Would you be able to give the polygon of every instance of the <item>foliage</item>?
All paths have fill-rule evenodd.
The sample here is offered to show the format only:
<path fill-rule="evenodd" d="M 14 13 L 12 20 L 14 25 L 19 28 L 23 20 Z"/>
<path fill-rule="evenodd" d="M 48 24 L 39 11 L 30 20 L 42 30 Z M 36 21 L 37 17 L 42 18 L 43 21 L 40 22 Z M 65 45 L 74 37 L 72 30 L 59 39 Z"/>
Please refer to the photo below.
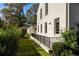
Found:
<path fill-rule="evenodd" d="M 61 56 L 73 56 L 74 55 L 72 51 L 73 50 L 64 50 L 61 54 Z"/>
<path fill-rule="evenodd" d="M 73 50 L 66 46 L 64 43 L 60 42 L 57 42 L 53 43 L 52 51 L 52 55 L 59 56 L 70 56 L 75 55 L 73 52 Z"/>
<path fill-rule="evenodd" d="M 36 23 L 36 16 L 34 16 L 36 15 L 32 16 L 32 25 L 35 25 Z"/>
<path fill-rule="evenodd" d="M 26 33 L 25 35 L 26 39 L 30 39 L 30 34 Z"/>
<path fill-rule="evenodd" d="M 22 27 L 22 35 L 23 37 L 26 33 L 26 27 Z"/>
<path fill-rule="evenodd" d="M 14 55 L 18 46 L 17 43 L 18 40 L 21 35 L 22 32 L 21 29 L 15 26 L 9 26 L 4 29 L 1 28 L 0 31 L 0 55 Z"/>
<path fill-rule="evenodd" d="M 16 14 L 20 14 L 22 12 L 23 14 L 23 7 L 29 3 L 5 3 L 3 4 L 9 8 L 14 9 L 16 12 Z"/>
<path fill-rule="evenodd" d="M 5 18 L 5 20 L 9 20 L 7 21 L 9 26 L 11 23 L 11 25 L 16 24 L 19 26 L 23 26 L 23 20 L 25 20 L 26 19 L 24 15 L 23 10 L 24 5 L 28 4 L 26 3 L 17 3 L 19 4 L 15 3 L 7 3 L 3 4 L 8 7 L 7 8 L 3 8 L 1 11 L 1 12 Z"/>
<path fill-rule="evenodd" d="M 0 28 L 3 28 L 4 24 L 4 21 L 0 19 Z"/>
<path fill-rule="evenodd" d="M 15 3 L 5 3 L 4 5 L 8 7 L 3 9 L 2 8 L 1 13 L 3 13 L 3 17 L 4 16 L 6 20 L 9 20 L 7 22 L 10 24 L 17 24 L 18 26 L 22 26 L 26 25 L 26 26 L 35 25 L 36 23 L 36 15 L 39 4 L 37 3 L 32 4 L 32 6 L 27 12 L 25 17 L 25 15 L 23 11 L 24 6 L 29 4 L 27 3 L 17 3 L 19 4 Z M 27 25 L 24 23 L 27 21 Z M 28 19 L 29 20 L 27 20 L 27 19 Z"/>
<path fill-rule="evenodd" d="M 28 10 L 27 11 L 26 16 L 28 21 L 27 22 L 28 27 L 30 23 L 30 25 L 35 25 L 36 23 L 37 10 L 39 5 L 39 3 L 34 3 L 30 9 Z"/>
<path fill-rule="evenodd" d="M 61 42 L 55 42 L 54 44 L 53 42 L 52 51 L 53 49 L 52 53 L 53 55 L 57 55 L 57 56 L 61 55 L 61 54 L 65 48 L 64 49 L 65 45 Z"/>
<path fill-rule="evenodd" d="M 77 36 L 75 31 L 73 30 L 68 30 L 62 33 L 62 34 L 65 41 L 64 40 L 65 44 L 66 45 L 70 47 L 70 48 L 75 49 L 77 48 Z"/>

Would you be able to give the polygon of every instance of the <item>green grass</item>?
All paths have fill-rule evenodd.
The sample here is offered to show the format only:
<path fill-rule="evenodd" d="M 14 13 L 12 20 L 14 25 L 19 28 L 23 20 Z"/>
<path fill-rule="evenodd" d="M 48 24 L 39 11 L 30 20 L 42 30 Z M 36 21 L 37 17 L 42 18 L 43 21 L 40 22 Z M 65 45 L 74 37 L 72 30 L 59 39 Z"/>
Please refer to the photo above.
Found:
<path fill-rule="evenodd" d="M 32 40 L 30 39 L 25 39 L 23 38 L 19 40 L 18 43 L 19 47 L 16 53 L 16 56 L 49 56 L 49 54 L 45 51 L 38 45 Z"/>

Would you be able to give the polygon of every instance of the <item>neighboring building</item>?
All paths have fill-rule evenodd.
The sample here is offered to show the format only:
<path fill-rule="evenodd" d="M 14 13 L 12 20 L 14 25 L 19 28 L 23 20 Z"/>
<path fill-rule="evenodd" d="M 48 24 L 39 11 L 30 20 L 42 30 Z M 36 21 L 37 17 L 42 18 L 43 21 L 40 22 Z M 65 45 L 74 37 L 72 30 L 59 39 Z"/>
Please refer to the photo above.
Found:
<path fill-rule="evenodd" d="M 79 30 L 79 29 L 77 29 L 77 25 L 79 25 L 79 4 L 77 3 L 40 3 L 38 8 L 37 15 L 37 27 L 36 34 L 33 34 L 35 38 L 32 37 L 36 42 L 37 43 L 44 49 L 48 52 L 52 49 L 52 43 L 57 42 L 63 42 L 64 41 L 62 37 L 61 38 L 61 33 L 65 31 L 67 29 L 71 28 L 75 28 L 75 30 L 78 30 Z"/>

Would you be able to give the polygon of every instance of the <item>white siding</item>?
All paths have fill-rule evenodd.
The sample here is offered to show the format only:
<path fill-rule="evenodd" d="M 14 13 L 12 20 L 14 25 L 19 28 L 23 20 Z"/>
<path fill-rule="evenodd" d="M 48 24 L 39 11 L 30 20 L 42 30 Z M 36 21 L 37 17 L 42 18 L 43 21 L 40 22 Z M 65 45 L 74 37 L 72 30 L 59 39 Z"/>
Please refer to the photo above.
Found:
<path fill-rule="evenodd" d="M 40 30 L 40 26 L 39 29 L 39 34 L 37 30 L 37 34 L 50 37 L 60 37 L 60 33 L 59 35 L 55 35 L 54 32 L 54 19 L 59 17 L 60 19 L 60 31 L 62 31 L 66 29 L 66 3 L 48 3 L 48 14 L 49 15 L 45 16 L 45 4 L 43 3 L 42 2 L 39 6 L 37 14 L 37 25 L 41 26 L 40 25 L 42 24 L 43 31 L 42 29 L 43 32 L 41 34 Z M 47 23 L 47 33 L 45 33 L 44 29 L 44 25 L 46 21 Z M 40 10 L 42 7 L 42 19 L 40 19 Z M 48 23 L 52 22 L 51 23 L 51 24 Z M 38 28 L 37 27 L 37 29 L 38 29 Z"/>

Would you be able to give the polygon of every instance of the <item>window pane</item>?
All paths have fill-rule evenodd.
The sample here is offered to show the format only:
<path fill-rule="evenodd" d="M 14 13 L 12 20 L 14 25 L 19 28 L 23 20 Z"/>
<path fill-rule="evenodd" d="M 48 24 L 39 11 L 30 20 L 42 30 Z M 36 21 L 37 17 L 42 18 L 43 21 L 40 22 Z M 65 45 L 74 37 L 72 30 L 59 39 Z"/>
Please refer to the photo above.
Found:
<path fill-rule="evenodd" d="M 45 3 L 45 15 L 49 14 L 48 13 L 48 3 Z"/>
<path fill-rule="evenodd" d="M 45 33 L 47 33 L 47 23 L 45 23 Z"/>
<path fill-rule="evenodd" d="M 41 29 L 41 34 L 42 32 L 42 23 L 40 27 L 41 27 L 40 31 Z"/>
<path fill-rule="evenodd" d="M 39 24 L 38 26 L 38 34 L 39 32 Z"/>
<path fill-rule="evenodd" d="M 40 19 L 42 19 L 42 9 L 40 9 Z"/>
<path fill-rule="evenodd" d="M 59 18 L 56 18 L 54 21 L 54 29 L 56 34 L 59 34 Z"/>

